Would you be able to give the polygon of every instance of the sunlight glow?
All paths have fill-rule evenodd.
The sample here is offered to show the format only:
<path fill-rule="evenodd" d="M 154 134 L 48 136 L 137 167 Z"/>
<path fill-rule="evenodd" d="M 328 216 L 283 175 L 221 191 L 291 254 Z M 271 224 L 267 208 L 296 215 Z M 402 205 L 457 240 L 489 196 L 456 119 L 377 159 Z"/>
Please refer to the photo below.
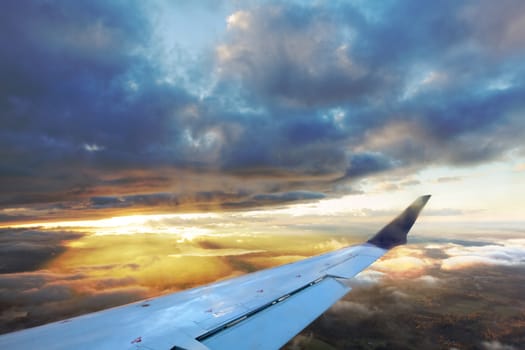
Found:
<path fill-rule="evenodd" d="M 187 214 L 172 214 L 150 215 L 134 215 L 114 217 L 106 219 L 91 220 L 71 221 L 62 221 L 47 223 L 38 223 L 11 225 L 12 228 L 34 228 L 49 229 L 66 228 L 73 231 L 83 231 L 87 230 L 96 235 L 127 235 L 145 233 L 172 234 L 180 236 L 182 240 L 192 240 L 199 236 L 209 234 L 210 230 L 202 227 L 192 226 L 187 226 L 186 222 L 193 222 L 205 219 L 217 219 L 221 216 L 215 213 L 191 213 Z M 173 220 L 180 223 L 179 227 L 173 224 Z"/>

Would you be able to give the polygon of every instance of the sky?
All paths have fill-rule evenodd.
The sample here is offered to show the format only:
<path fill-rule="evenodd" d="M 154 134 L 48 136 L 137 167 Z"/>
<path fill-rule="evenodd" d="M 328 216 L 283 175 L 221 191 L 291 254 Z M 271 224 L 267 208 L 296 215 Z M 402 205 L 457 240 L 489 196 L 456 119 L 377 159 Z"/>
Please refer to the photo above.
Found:
<path fill-rule="evenodd" d="M 420 255 L 428 254 L 433 278 L 451 278 L 445 263 L 496 268 L 498 277 L 523 265 L 525 246 L 522 241 L 525 191 L 525 3 L 517 0 L 445 1 L 235 1 L 23 1 L 5 0 L 0 3 L 0 252 L 0 317 L 7 325 L 3 332 L 245 273 L 341 247 L 372 234 L 419 195 L 433 194 L 418 225 Z M 174 280 L 168 276 L 194 260 L 193 278 L 183 274 Z M 507 346 L 496 336 L 478 340 L 487 349 Z M 27 296 L 20 302 L 9 297 L 14 292 Z M 438 237 L 456 241 L 456 250 Z M 479 243 L 486 249 L 472 250 L 472 240 Z"/>
<path fill-rule="evenodd" d="M 522 220 L 525 162 L 522 138 L 524 131 L 524 5 L 519 1 L 440 2 L 432 5 L 409 1 L 372 4 L 362 1 L 271 2 L 201 1 L 150 1 L 91 1 L 83 4 L 58 1 L 3 1 L 0 41 L 4 48 L 0 56 L 0 124 L 1 180 L 0 217 L 3 223 L 66 219 L 96 218 L 133 213 L 216 211 L 270 206 L 295 202 L 342 198 L 351 203 L 356 194 L 383 198 L 383 207 L 394 208 L 402 201 L 428 192 L 435 196 L 432 210 L 493 220 Z"/>

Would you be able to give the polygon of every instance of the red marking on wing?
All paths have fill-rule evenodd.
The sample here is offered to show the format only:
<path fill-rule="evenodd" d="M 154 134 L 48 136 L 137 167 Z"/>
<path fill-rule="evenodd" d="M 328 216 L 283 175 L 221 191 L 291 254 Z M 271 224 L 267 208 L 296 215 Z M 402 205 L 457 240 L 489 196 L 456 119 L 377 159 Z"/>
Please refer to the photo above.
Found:
<path fill-rule="evenodd" d="M 131 344 L 134 344 L 142 342 L 142 337 L 140 336 L 138 337 L 132 341 L 131 340 Z"/>

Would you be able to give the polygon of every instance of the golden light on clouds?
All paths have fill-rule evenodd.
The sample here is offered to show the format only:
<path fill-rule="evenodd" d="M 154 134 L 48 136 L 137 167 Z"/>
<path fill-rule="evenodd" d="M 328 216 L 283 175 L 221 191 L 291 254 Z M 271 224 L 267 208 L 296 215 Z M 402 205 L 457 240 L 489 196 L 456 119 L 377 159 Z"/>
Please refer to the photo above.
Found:
<path fill-rule="evenodd" d="M 349 245 L 364 242 L 393 216 L 387 203 L 380 204 L 381 196 L 362 197 L 356 195 L 352 201 L 345 197 L 263 210 L 185 214 L 128 215 L 95 220 L 67 221 L 21 225 L 13 228 L 22 232 L 42 232 L 49 236 L 58 235 L 54 240 L 60 247 L 39 266 L 35 273 L 45 276 L 42 288 L 59 288 L 73 299 L 94 300 L 103 294 L 103 303 L 95 302 L 90 311 L 193 287 L 266 268 L 289 263 Z M 477 247 L 467 247 L 441 243 L 412 244 L 392 250 L 357 279 L 362 282 L 377 283 L 384 278 L 391 280 L 412 279 L 429 285 L 437 283 L 431 272 L 466 268 L 486 263 L 503 265 L 514 264 L 525 255 L 522 241 L 512 240 L 503 245 L 498 243 Z M 413 234 L 421 237 L 424 225 L 422 217 Z M 365 211 L 363 207 L 379 208 L 376 212 Z M 66 308 L 62 316 L 68 317 L 72 314 Z M 501 257 L 513 255 L 510 263 Z M 440 256 L 436 256 L 428 252 L 439 252 Z M 72 232 L 73 236 L 63 235 Z"/>
<path fill-rule="evenodd" d="M 375 263 L 373 267 L 374 269 L 385 273 L 394 278 L 413 278 L 423 276 L 431 268 L 436 265 L 435 261 L 426 256 L 425 251 L 414 247 L 401 246 L 391 251 L 381 259 Z"/>
<path fill-rule="evenodd" d="M 352 215 L 327 215 L 320 209 L 315 216 L 308 214 L 325 205 L 305 204 L 267 210 L 235 212 L 120 216 L 99 220 L 69 221 L 20 226 L 5 234 L 14 242 L 32 243 L 37 249 L 28 247 L 27 256 L 20 260 L 35 260 L 32 269 L 3 275 L 15 289 L 9 294 L 22 295 L 28 300 L 46 298 L 34 307 L 39 315 L 27 314 L 33 325 L 49 322 L 49 315 L 56 320 L 198 286 L 267 268 L 292 262 L 350 245 L 364 242 L 387 222 L 383 217 L 368 221 Z M 423 222 L 418 222 L 411 234 L 421 242 L 395 248 L 356 278 L 356 285 L 373 285 L 411 281 L 420 286 L 439 287 L 444 284 L 440 276 L 451 271 L 459 273 L 472 267 L 487 265 L 509 266 L 520 263 L 525 256 L 525 240 L 507 238 L 477 246 L 468 246 L 446 242 L 449 238 L 436 241 L 426 235 Z M 51 244 L 55 247 L 51 252 L 46 248 Z M 22 312 L 29 305 L 14 310 Z M 43 258 L 41 252 L 50 252 Z M 438 226 L 431 225 L 436 233 Z M 12 298 L 6 302 L 13 304 Z"/>
<path fill-rule="evenodd" d="M 43 268 L 51 273 L 66 275 L 82 275 L 88 286 L 98 281 L 118 281 L 118 288 L 140 287 L 147 291 L 146 295 L 151 296 L 196 286 L 257 270 L 295 261 L 347 245 L 348 240 L 306 232 L 300 233 L 285 229 L 282 222 L 273 221 L 267 225 L 262 224 L 260 219 L 240 215 L 225 224 L 220 214 L 183 214 L 179 215 L 137 215 L 100 220 L 48 223 L 29 227 L 47 231 L 60 230 L 84 232 L 82 237 L 64 242 L 65 251 L 49 261 Z M 69 286 L 79 292 L 85 289 L 79 281 Z"/>

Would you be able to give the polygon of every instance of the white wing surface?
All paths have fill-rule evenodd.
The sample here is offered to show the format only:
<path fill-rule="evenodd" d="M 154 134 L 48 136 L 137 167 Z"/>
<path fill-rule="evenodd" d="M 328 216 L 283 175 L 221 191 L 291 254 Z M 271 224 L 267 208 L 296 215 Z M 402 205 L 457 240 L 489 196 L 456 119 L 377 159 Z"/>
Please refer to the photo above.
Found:
<path fill-rule="evenodd" d="M 406 236 L 430 196 L 422 196 L 366 243 L 349 247 L 282 266 L 261 271 L 197 288 L 45 325 L 0 336 L 0 349 L 144 349 L 166 350 L 189 349 L 278 349 L 351 290 L 347 282 L 395 246 L 406 243 Z"/>

